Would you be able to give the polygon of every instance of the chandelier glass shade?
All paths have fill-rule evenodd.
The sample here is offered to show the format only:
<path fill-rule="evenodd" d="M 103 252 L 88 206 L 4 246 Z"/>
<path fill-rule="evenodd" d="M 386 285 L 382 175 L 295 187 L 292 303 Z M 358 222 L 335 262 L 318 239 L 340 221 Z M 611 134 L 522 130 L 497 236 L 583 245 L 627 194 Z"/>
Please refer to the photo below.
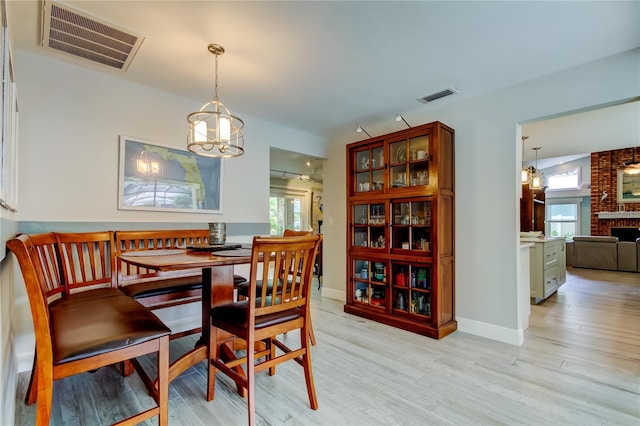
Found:
<path fill-rule="evenodd" d="M 528 136 L 522 136 L 522 153 L 521 151 L 522 157 L 521 179 L 521 183 L 524 184 L 529 183 L 531 177 L 532 167 L 530 166 L 525 166 L 524 159 L 524 144 L 526 139 L 528 139 Z"/>
<path fill-rule="evenodd" d="M 538 168 L 538 152 L 542 147 L 535 147 L 531 149 L 535 151 L 535 167 L 524 163 L 524 143 L 528 136 L 522 136 L 522 152 L 523 162 L 521 170 L 521 182 L 523 185 L 527 184 L 533 189 L 540 189 L 542 186 L 542 175 Z"/>
<path fill-rule="evenodd" d="M 538 151 L 542 148 L 540 147 L 536 147 L 532 148 L 536 153 L 536 163 L 534 171 L 531 176 L 531 186 L 533 189 L 537 189 L 541 188 L 541 183 L 542 177 L 540 171 L 539 173 L 538 164 Z"/>
<path fill-rule="evenodd" d="M 533 167 L 531 166 L 526 166 L 521 169 L 521 183 L 524 184 L 530 183 L 531 177 L 533 173 Z"/>
<path fill-rule="evenodd" d="M 218 57 L 224 53 L 224 48 L 216 44 L 209 44 L 208 51 L 215 55 L 215 82 L 214 99 L 201 107 L 199 111 L 193 112 L 187 116 L 189 131 L 187 141 L 187 149 L 197 155 L 227 158 L 241 156 L 244 152 L 244 138 L 243 134 L 244 122 L 239 118 L 231 114 L 218 97 Z"/>

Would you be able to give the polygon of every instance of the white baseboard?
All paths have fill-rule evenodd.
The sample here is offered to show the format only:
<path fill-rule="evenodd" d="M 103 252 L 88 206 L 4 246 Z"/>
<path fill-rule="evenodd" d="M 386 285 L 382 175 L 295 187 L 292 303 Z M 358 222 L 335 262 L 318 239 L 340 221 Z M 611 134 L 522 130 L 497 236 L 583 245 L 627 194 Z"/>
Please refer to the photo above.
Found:
<path fill-rule="evenodd" d="M 345 290 L 340 290 L 331 288 L 323 287 L 322 286 L 321 292 L 322 296 L 344 302 L 346 301 L 346 294 Z"/>
<path fill-rule="evenodd" d="M 458 324 L 458 330 L 464 332 L 502 342 L 518 346 L 522 345 L 524 341 L 524 329 L 512 329 L 461 317 L 455 317 Z"/>
<path fill-rule="evenodd" d="M 4 373 L 2 377 L 2 383 L 3 389 L 0 393 L 2 400 L 0 400 L 0 424 L 5 425 L 10 425 L 14 424 L 15 414 L 15 406 L 17 385 L 18 369 L 17 371 L 18 363 L 14 349 L 14 336 L 12 330 L 9 330 L 9 340 L 10 343 L 2 355 L 5 361 L 4 369 Z"/>
<path fill-rule="evenodd" d="M 35 333 L 32 332 L 24 335 L 17 336 L 15 340 L 15 350 L 17 362 L 18 373 L 31 370 L 33 366 L 33 361 L 35 353 Z"/>

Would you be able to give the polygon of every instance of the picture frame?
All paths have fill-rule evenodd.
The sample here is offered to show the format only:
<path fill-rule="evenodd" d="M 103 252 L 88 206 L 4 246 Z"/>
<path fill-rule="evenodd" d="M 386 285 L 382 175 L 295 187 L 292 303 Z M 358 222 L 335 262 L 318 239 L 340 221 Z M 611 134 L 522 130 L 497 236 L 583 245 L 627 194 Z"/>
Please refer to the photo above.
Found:
<path fill-rule="evenodd" d="M 120 138 L 118 208 L 122 210 L 138 210 L 222 214 L 222 159 L 197 155 L 176 147 L 121 134 Z"/>
<path fill-rule="evenodd" d="M 633 175 L 624 172 L 624 170 L 618 170 L 617 175 L 617 203 L 640 203 L 640 174 Z"/>

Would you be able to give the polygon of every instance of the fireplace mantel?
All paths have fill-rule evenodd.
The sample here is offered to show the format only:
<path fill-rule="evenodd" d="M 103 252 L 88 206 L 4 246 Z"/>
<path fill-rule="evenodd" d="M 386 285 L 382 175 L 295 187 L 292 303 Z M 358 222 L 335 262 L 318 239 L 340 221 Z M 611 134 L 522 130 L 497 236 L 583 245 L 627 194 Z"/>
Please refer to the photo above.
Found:
<path fill-rule="evenodd" d="M 627 212 L 623 211 L 615 211 L 611 212 L 598 212 L 596 213 L 599 219 L 624 219 L 628 218 L 633 219 L 640 219 L 640 211 L 631 211 Z"/>

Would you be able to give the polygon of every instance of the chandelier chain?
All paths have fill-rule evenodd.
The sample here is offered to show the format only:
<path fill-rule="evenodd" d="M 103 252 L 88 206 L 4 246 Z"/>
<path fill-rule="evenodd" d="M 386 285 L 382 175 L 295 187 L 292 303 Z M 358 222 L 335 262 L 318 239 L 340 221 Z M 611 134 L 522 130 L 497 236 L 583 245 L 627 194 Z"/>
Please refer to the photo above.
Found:
<path fill-rule="evenodd" d="M 214 54 L 215 58 L 215 74 L 214 79 L 215 83 L 214 88 L 214 100 L 218 102 L 218 60 L 219 54 L 216 53 Z"/>

